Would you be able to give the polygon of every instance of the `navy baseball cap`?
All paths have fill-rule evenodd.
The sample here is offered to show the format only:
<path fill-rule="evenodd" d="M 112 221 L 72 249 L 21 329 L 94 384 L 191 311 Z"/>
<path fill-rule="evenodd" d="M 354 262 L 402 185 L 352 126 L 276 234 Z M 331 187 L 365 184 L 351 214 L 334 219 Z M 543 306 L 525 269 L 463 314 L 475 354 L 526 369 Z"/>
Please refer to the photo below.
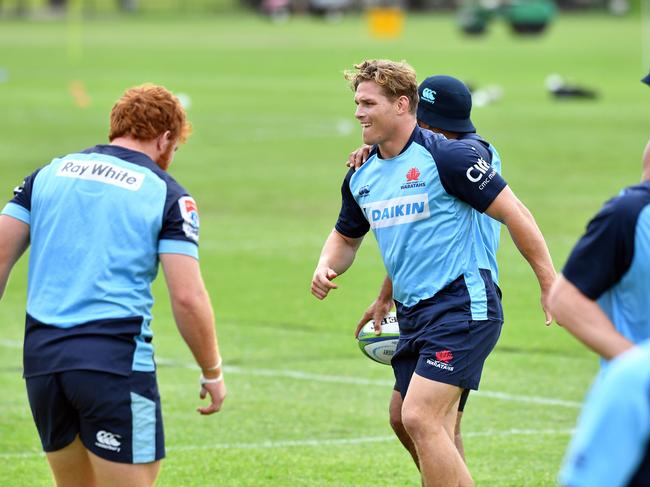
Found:
<path fill-rule="evenodd" d="M 642 82 L 650 86 L 650 72 L 649 74 L 645 76 L 645 77 L 641 79 Z"/>
<path fill-rule="evenodd" d="M 476 131 L 470 117 L 472 105 L 472 99 L 470 91 L 463 82 L 453 77 L 444 75 L 427 77 L 419 86 L 418 93 L 420 98 L 417 109 L 417 119 L 432 127 L 452 132 L 466 133 Z"/>

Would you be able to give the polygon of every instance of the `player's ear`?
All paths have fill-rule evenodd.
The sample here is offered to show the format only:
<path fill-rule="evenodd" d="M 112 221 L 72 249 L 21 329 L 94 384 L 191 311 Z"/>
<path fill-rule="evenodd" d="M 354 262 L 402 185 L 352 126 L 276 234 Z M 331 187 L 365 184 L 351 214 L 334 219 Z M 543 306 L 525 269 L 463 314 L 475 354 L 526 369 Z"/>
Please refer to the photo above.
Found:
<path fill-rule="evenodd" d="M 395 104 L 397 113 L 401 115 L 401 114 L 410 112 L 410 103 L 408 97 L 407 97 L 403 95 L 399 97 L 398 97 Z"/>
<path fill-rule="evenodd" d="M 171 135 L 171 131 L 168 130 L 163 133 L 159 135 L 156 141 L 158 150 L 160 150 L 164 152 L 169 146 L 169 144 L 173 143 Z"/>

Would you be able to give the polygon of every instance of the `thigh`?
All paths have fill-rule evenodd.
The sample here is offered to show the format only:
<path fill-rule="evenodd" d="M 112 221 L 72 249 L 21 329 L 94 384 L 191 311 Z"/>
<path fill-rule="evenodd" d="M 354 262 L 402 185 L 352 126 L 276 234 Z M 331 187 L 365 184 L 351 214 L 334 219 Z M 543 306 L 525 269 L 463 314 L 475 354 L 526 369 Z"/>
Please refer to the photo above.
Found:
<path fill-rule="evenodd" d="M 58 373 L 26 378 L 26 385 L 31 412 L 41 441 L 44 452 L 51 452 L 58 451 L 71 444 L 79 432 L 80 428 L 77 411 L 67 399 L 60 382 Z"/>
<path fill-rule="evenodd" d="M 90 461 L 89 457 L 89 453 L 77 436 L 70 444 L 61 449 L 51 452 L 47 452 L 46 456 L 51 469 L 55 478 L 57 487 L 71 487 L 86 486 L 91 487 L 96 486 L 96 481 Z"/>
<path fill-rule="evenodd" d="M 453 439 L 453 434 L 458 402 L 463 389 L 456 386 L 428 379 L 415 373 L 413 377 L 402 407 L 402 415 L 420 418 L 420 425 L 427 428 L 435 428 L 439 425 L 443 426 L 449 437 Z"/>
<path fill-rule="evenodd" d="M 149 463 L 132 464 L 112 462 L 98 456 L 91 452 L 89 455 L 97 487 L 114 487 L 116 484 L 116 479 L 119 479 L 119 487 L 149 487 L 153 485 L 158 475 L 162 461 L 156 461 Z"/>
<path fill-rule="evenodd" d="M 134 464 L 154 462 L 164 457 L 164 438 L 159 394 L 154 373 L 135 372 L 128 376 L 120 376 L 113 374 L 91 371 L 69 371 L 61 374 L 61 381 L 69 401 L 77 408 L 79 415 L 80 438 L 85 447 L 96 456 L 111 462 Z"/>

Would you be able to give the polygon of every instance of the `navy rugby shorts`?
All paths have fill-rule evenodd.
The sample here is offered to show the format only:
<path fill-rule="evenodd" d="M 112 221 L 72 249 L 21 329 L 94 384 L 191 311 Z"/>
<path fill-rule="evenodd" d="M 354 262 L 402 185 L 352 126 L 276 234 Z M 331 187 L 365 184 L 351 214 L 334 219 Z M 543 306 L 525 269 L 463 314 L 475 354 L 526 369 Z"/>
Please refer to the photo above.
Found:
<path fill-rule="evenodd" d="M 396 380 L 396 388 L 404 399 L 413 373 L 431 380 L 456 386 L 465 389 L 478 389 L 485 360 L 496 344 L 502 328 L 502 321 L 496 320 L 474 321 L 470 320 L 457 322 L 428 325 L 420 332 L 407 338 L 400 338 L 395 354 L 391 362 Z"/>
<path fill-rule="evenodd" d="M 128 377 L 97 371 L 73 370 L 26 378 L 26 384 L 32 414 L 45 452 L 53 452 L 68 446 L 78 434 L 84 446 L 93 453 L 106 460 L 123 463 L 149 463 L 165 457 L 163 427 L 160 401 L 155 372 L 132 372 Z"/>

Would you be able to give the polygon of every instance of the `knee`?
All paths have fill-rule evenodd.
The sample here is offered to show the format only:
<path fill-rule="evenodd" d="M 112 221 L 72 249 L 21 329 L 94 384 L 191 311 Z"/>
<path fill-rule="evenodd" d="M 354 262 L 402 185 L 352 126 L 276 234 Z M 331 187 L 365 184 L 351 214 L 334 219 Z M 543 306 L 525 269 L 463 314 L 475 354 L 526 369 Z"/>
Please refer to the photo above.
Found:
<path fill-rule="evenodd" d="M 425 416 L 416 409 L 404 409 L 401 414 L 400 423 L 401 427 L 415 440 L 423 431 L 426 428 L 431 425 L 431 422 L 426 420 Z"/>
<path fill-rule="evenodd" d="M 389 419 L 390 425 L 394 432 L 399 433 L 403 432 L 405 428 L 402 419 L 401 411 L 397 410 L 397 411 L 391 409 L 389 415 Z"/>

